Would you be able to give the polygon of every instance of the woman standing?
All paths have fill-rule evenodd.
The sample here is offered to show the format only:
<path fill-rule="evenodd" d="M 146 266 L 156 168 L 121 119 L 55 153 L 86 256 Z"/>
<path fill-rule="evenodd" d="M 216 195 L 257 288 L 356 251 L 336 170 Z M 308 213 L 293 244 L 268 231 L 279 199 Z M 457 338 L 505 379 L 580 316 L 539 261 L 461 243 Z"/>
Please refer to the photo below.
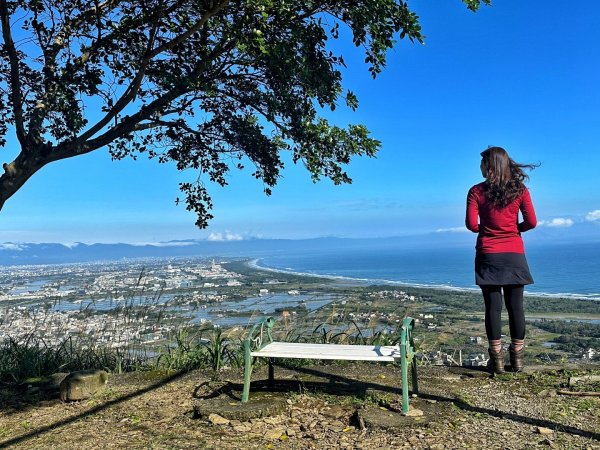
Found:
<path fill-rule="evenodd" d="M 501 327 L 502 293 L 508 311 L 511 342 L 509 349 L 511 367 L 514 372 L 522 371 L 523 365 L 525 323 L 523 300 L 524 285 L 534 283 L 525 256 L 521 233 L 536 227 L 536 216 L 528 189 L 523 184 L 528 177 L 522 169 L 533 169 L 535 165 L 525 165 L 514 162 L 502 147 L 491 147 L 482 152 L 481 171 L 486 180 L 470 189 L 467 197 L 466 226 L 469 230 L 478 234 L 476 246 L 475 271 L 476 283 L 482 289 L 485 305 L 485 326 L 489 344 L 490 366 L 494 373 L 504 373 L 504 356 L 502 352 Z M 519 223 L 519 211 L 523 220 Z"/>

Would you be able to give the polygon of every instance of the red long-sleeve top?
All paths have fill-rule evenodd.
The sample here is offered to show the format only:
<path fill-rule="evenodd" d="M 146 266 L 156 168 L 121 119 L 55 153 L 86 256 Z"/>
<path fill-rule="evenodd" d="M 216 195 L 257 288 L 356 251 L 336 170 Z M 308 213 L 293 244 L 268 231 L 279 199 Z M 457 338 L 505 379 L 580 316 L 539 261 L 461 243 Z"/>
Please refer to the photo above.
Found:
<path fill-rule="evenodd" d="M 484 191 L 484 182 L 472 187 L 468 192 L 465 224 L 469 230 L 478 234 L 476 249 L 477 253 L 524 253 L 524 248 L 521 233 L 534 228 L 537 223 L 535 212 L 528 189 L 524 189 L 522 194 L 504 208 L 497 208 L 487 198 Z M 519 210 L 522 215 L 523 221 L 519 223 Z"/>

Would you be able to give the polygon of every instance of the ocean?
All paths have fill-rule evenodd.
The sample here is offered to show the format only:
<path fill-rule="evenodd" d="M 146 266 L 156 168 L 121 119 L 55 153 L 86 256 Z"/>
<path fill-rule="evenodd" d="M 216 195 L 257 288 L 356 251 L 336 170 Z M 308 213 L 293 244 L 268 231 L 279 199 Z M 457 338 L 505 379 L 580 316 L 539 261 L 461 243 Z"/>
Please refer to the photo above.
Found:
<path fill-rule="evenodd" d="M 479 289 L 474 283 L 474 248 L 464 246 L 427 248 L 421 249 L 403 245 L 395 245 L 391 241 L 389 246 L 376 245 L 353 246 L 349 248 L 311 248 L 300 250 L 283 252 L 261 257 L 257 264 L 262 267 L 299 273 L 355 279 L 371 282 L 388 282 L 419 286 L 430 286 L 469 289 Z M 549 245 L 532 245 L 527 247 L 527 259 L 536 284 L 526 286 L 526 292 L 533 294 L 572 297 L 580 297 L 600 300 L 600 243 L 555 244 Z"/>

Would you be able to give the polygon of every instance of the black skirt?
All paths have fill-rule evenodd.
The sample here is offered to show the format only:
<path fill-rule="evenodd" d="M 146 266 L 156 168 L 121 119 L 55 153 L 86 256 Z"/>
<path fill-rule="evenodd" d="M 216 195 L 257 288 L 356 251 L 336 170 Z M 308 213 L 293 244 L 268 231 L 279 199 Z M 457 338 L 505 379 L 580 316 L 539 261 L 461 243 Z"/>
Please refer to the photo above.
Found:
<path fill-rule="evenodd" d="M 529 269 L 525 255 L 521 253 L 478 253 L 475 259 L 475 276 L 476 284 L 480 286 L 487 285 L 524 285 L 533 284 L 534 282 Z"/>

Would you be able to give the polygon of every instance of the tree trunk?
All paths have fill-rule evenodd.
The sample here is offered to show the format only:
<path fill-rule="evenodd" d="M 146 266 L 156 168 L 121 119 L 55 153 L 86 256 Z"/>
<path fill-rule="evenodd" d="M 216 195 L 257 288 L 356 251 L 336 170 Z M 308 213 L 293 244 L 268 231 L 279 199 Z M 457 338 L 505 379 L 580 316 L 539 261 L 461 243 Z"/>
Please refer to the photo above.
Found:
<path fill-rule="evenodd" d="M 48 157 L 49 145 L 42 145 L 34 149 L 22 150 L 12 163 L 3 163 L 3 172 L 0 178 L 0 211 L 8 199 L 21 188 L 26 181 L 41 168 L 52 160 Z"/>

